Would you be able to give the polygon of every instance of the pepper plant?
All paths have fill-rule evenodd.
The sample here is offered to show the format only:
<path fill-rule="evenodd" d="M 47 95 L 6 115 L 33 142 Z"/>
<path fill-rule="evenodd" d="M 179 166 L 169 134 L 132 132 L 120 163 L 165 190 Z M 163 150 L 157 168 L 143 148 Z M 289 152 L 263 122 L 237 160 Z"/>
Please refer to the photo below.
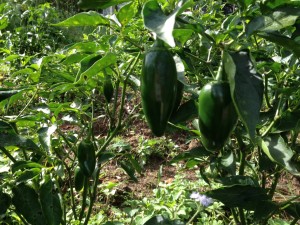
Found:
<path fill-rule="evenodd" d="M 1 163 L 7 165 L 1 170 L 0 193 L 1 218 L 5 223 L 42 224 L 88 224 L 100 194 L 102 170 L 109 161 L 115 160 L 134 182 L 138 182 L 136 174 L 142 172 L 142 166 L 132 153 L 112 151 L 109 147 L 113 140 L 131 126 L 134 118 L 147 121 L 150 128 L 156 136 L 167 135 L 172 128 L 189 132 L 191 138 L 199 139 L 200 145 L 173 158 L 171 163 L 184 161 L 187 167 L 198 167 L 202 179 L 210 186 L 196 191 L 201 191 L 197 198 L 213 199 L 221 205 L 225 215 L 236 224 L 268 224 L 271 218 L 289 214 L 290 224 L 296 224 L 299 219 L 299 195 L 294 195 L 281 201 L 275 201 L 274 197 L 280 176 L 284 173 L 299 176 L 299 111 L 300 3 L 296 1 L 270 0 L 231 0 L 227 1 L 187 0 L 170 1 L 154 0 L 145 1 L 135 0 L 92 1 L 80 0 L 78 4 L 82 11 L 60 22 L 53 22 L 50 27 L 55 30 L 76 28 L 80 36 L 61 47 L 37 55 L 35 51 L 19 52 L 13 49 L 5 37 L 1 35 L 1 51 L 4 56 L 0 63 L 3 67 L 0 94 L 0 137 Z M 143 224 L 200 224 L 201 218 L 199 209 L 189 217 L 177 215 L 169 218 L 164 215 L 153 215 Z M 12 30 L 8 25 L 8 12 L 1 19 L 1 34 Z M 140 96 L 138 104 L 132 104 L 131 94 Z M 113 15 L 104 15 L 99 12 L 111 7 Z M 0 10 L 5 11 L 6 3 L 1 3 Z M 202 211 L 201 215 L 210 215 L 208 211 Z M 154 42 L 157 49 L 150 49 Z"/>

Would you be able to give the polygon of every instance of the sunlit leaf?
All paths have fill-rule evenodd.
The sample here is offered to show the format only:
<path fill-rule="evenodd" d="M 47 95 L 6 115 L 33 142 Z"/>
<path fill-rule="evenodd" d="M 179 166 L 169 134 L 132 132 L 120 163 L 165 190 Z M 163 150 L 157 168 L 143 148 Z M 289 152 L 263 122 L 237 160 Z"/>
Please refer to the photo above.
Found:
<path fill-rule="evenodd" d="M 191 6 L 193 2 L 189 0 L 183 1 L 184 0 L 179 1 L 179 2 L 175 10 L 168 16 L 165 15 L 160 6 L 156 0 L 152 0 L 145 3 L 142 13 L 145 27 L 156 34 L 158 38 L 162 40 L 168 44 L 172 47 L 176 46 L 175 45 L 174 37 L 173 36 L 173 32 L 175 21 L 176 16 L 186 9 Z"/>
<path fill-rule="evenodd" d="M 285 142 L 283 138 L 278 134 L 271 134 L 266 137 L 262 139 L 258 139 L 258 143 L 259 145 L 267 156 L 274 162 L 280 165 L 286 169 L 286 170 L 295 175 L 300 175 L 299 169 L 299 165 L 297 165 L 297 163 L 292 160 L 292 158 L 294 154 L 293 152 Z"/>
<path fill-rule="evenodd" d="M 283 28 L 293 25 L 296 21 L 297 19 L 300 15 L 300 9 L 296 7 L 283 7 L 279 9 L 277 9 L 270 14 L 268 15 L 264 15 L 257 17 L 250 21 L 250 22 L 246 27 L 246 33 L 248 36 L 255 32 L 260 31 L 268 32 L 273 31 L 277 31 Z"/>
<path fill-rule="evenodd" d="M 75 15 L 63 21 L 56 24 L 53 24 L 53 26 L 63 26 L 67 27 L 82 26 L 94 26 L 105 25 L 109 25 L 110 23 L 109 19 L 106 18 L 100 14 L 96 12 L 92 11 L 88 12 L 82 12 Z"/>

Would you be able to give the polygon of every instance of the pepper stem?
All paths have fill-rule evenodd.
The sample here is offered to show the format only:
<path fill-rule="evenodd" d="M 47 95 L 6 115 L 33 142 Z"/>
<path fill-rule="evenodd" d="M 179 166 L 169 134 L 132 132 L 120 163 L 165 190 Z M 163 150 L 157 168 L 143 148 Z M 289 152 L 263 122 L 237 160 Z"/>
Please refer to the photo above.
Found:
<path fill-rule="evenodd" d="M 223 63 L 223 59 L 224 55 L 222 50 L 221 54 L 221 58 L 220 63 L 216 77 L 216 80 L 219 81 L 227 81 L 227 77 L 225 72 L 224 70 Z"/>
<path fill-rule="evenodd" d="M 153 47 L 164 47 L 164 41 L 158 38 L 157 38 L 154 43 Z"/>

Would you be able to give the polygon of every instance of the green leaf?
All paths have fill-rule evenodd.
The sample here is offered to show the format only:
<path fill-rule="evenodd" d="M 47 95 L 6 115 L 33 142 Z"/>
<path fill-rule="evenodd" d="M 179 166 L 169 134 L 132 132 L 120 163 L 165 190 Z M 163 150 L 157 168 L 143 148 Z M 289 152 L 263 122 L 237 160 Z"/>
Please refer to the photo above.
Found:
<path fill-rule="evenodd" d="M 138 10 L 138 8 L 137 10 L 138 5 L 136 1 L 130 2 L 132 3 L 127 4 L 121 8 L 117 14 L 117 18 L 120 23 L 124 26 L 135 16 Z"/>
<path fill-rule="evenodd" d="M 126 2 L 133 1 L 131 0 L 79 0 L 77 4 L 79 8 L 84 9 L 105 9 L 109 7 L 113 6 Z"/>
<path fill-rule="evenodd" d="M 103 152 L 102 154 L 101 152 L 98 158 L 98 163 L 101 164 L 107 162 L 112 159 L 116 156 L 114 153 L 110 152 Z"/>
<path fill-rule="evenodd" d="M 14 146 L 39 153 L 42 153 L 40 154 L 44 155 L 44 153 L 40 151 L 39 147 L 31 140 L 29 139 L 27 139 L 21 136 L 16 134 L 12 134 L 0 133 L 0 147 Z"/>
<path fill-rule="evenodd" d="M 0 215 L 1 215 L 5 214 L 7 210 L 11 204 L 11 199 L 10 195 L 9 195 L 6 193 L 0 192 Z"/>
<path fill-rule="evenodd" d="M 53 26 L 63 26 L 67 27 L 86 26 L 94 26 L 105 25 L 109 25 L 110 23 L 109 19 L 106 18 L 100 14 L 96 12 L 92 11 L 88 12 L 85 12 L 79 13 L 63 21 L 56 24 L 53 24 Z"/>
<path fill-rule="evenodd" d="M 70 65 L 76 63 L 78 63 L 83 59 L 89 55 L 89 54 L 81 52 L 77 52 L 75 53 L 74 53 L 66 57 L 62 62 L 62 64 L 66 65 Z"/>
<path fill-rule="evenodd" d="M 220 162 L 222 166 L 224 169 L 225 170 L 232 175 L 234 175 L 236 171 L 236 163 L 235 154 L 234 156 L 233 152 L 229 151 L 224 154 L 223 154 Z"/>
<path fill-rule="evenodd" d="M 282 34 L 275 33 L 271 33 L 267 32 L 269 33 L 258 33 L 259 36 L 266 39 L 267 40 L 279 45 L 290 50 L 298 57 L 300 57 L 300 45 L 294 40 L 286 36 L 280 35 Z"/>
<path fill-rule="evenodd" d="M 227 73 L 231 91 L 231 95 L 236 109 L 239 115 L 239 117 L 246 127 L 252 141 L 254 141 L 255 137 L 255 132 L 256 126 L 259 122 L 260 110 L 262 103 L 263 98 L 264 88 L 262 77 L 256 70 L 252 61 L 251 60 L 250 55 L 248 51 L 240 51 L 231 53 L 224 52 L 224 63 L 225 72 Z"/>
<path fill-rule="evenodd" d="M 265 190 L 259 187 L 255 187 L 247 185 L 235 185 L 233 186 L 227 187 L 223 187 L 213 190 L 206 192 L 205 194 L 212 198 L 222 202 L 225 205 L 230 208 L 239 207 L 249 210 L 256 210 L 257 206 L 263 205 L 270 201 L 270 200 Z"/>
<path fill-rule="evenodd" d="M 72 50 L 76 50 L 76 52 L 84 52 L 81 54 L 88 53 L 94 53 L 100 50 L 101 50 L 101 46 L 97 43 L 94 41 L 86 42 L 86 41 L 84 42 L 78 42 L 69 46 L 67 46 L 65 50 L 72 51 Z"/>
<path fill-rule="evenodd" d="M 39 136 L 39 140 L 43 149 L 49 153 L 51 149 L 51 136 L 55 131 L 57 127 L 58 126 L 53 125 L 50 127 L 44 127 L 40 128 L 37 132 Z"/>
<path fill-rule="evenodd" d="M 108 52 L 107 54 L 100 59 L 98 60 L 91 66 L 86 70 L 80 74 L 80 77 L 77 83 L 82 83 L 86 80 L 87 80 L 91 77 L 97 74 L 107 67 L 116 63 L 117 59 L 116 55 L 112 53 Z M 103 78 L 104 80 L 104 75 Z"/>
<path fill-rule="evenodd" d="M 160 215 L 158 215 L 153 217 L 145 223 L 143 224 L 146 225 L 184 225 L 185 223 L 178 220 L 173 220 L 173 221 L 168 218 L 165 217 Z"/>
<path fill-rule="evenodd" d="M 39 202 L 38 195 L 33 188 L 28 185 L 22 183 L 12 188 L 13 197 L 12 200 L 13 205 L 16 207 L 17 212 L 21 214 L 30 224 L 39 225 L 45 225 L 46 220 L 43 214 L 41 206 Z"/>
<path fill-rule="evenodd" d="M 246 35 L 250 36 L 252 34 L 257 31 L 262 31 L 266 32 L 277 31 L 281 29 L 286 27 L 291 26 L 295 23 L 297 19 L 300 15 L 300 10 L 298 7 L 294 7 L 286 6 L 288 7 L 283 7 L 279 9 L 277 9 L 268 15 L 264 15 L 257 17 L 250 21 L 250 22 L 246 27 Z"/>
<path fill-rule="evenodd" d="M 284 209 L 287 213 L 295 218 L 296 218 L 300 219 L 300 202 L 294 202 L 290 204 L 289 205 L 288 207 Z"/>
<path fill-rule="evenodd" d="M 12 125 L 12 124 L 5 122 L 0 120 L 0 133 L 9 133 L 16 134 L 16 132 L 13 126 Z"/>
<path fill-rule="evenodd" d="M 18 183 L 25 182 L 29 180 L 31 180 L 39 175 L 40 175 L 41 171 L 41 169 L 39 168 L 32 168 L 27 170 L 21 171 L 19 171 L 14 174 L 16 177 L 17 184 Z"/>
<path fill-rule="evenodd" d="M 189 7 L 193 4 L 193 1 L 189 0 L 183 1 L 184 0 L 179 1 L 179 2 L 174 11 L 168 16 L 165 15 L 160 6 L 156 0 L 153 0 L 146 2 L 143 8 L 142 13 L 145 27 L 156 34 L 158 38 L 162 40 L 168 44 L 172 47 L 175 47 L 175 43 L 173 35 L 173 32 L 176 16 Z"/>
<path fill-rule="evenodd" d="M 292 130 L 299 131 L 300 129 L 300 110 L 297 110 L 293 111 L 286 111 L 277 119 L 275 121 L 271 131 L 273 132 L 271 133 L 279 133 Z"/>
<path fill-rule="evenodd" d="M 212 153 L 208 151 L 203 147 L 201 146 L 199 146 L 194 148 L 189 151 L 182 153 L 176 156 L 172 159 L 170 163 L 175 163 L 183 160 L 187 160 L 199 158 L 210 156 Z"/>
<path fill-rule="evenodd" d="M 49 175 L 45 175 L 43 181 L 42 181 L 39 193 L 40 195 L 40 200 L 42 208 L 42 210 L 46 218 L 47 222 L 47 224 L 52 225 L 60 225 L 62 221 L 62 217 L 63 213 L 62 210 L 58 193 L 54 188 L 54 185 Z"/>
<path fill-rule="evenodd" d="M 284 167 L 286 170 L 295 175 L 300 175 L 300 173 L 298 169 L 299 165 L 297 165 L 293 160 L 292 162 L 292 158 L 294 154 L 293 152 L 285 142 L 283 138 L 278 134 L 270 134 L 270 135 L 262 139 L 260 138 L 257 140 L 259 145 L 267 156 L 274 162 Z"/>
<path fill-rule="evenodd" d="M 183 47 L 184 45 L 191 37 L 194 33 L 194 30 L 190 29 L 174 29 L 173 34 L 174 38 L 180 42 Z"/>
<path fill-rule="evenodd" d="M 300 2 L 297 0 L 266 0 L 268 1 L 264 1 L 263 7 L 267 7 L 273 9 L 280 6 L 285 5 L 289 5 L 300 6 Z"/>
<path fill-rule="evenodd" d="M 15 173 L 20 170 L 27 169 L 36 168 L 40 169 L 44 167 L 41 164 L 29 161 L 18 161 L 12 165 L 12 173 Z"/>
<path fill-rule="evenodd" d="M 18 93 L 22 91 L 23 90 L 11 90 L 0 88 L 0 102 Z"/>
<path fill-rule="evenodd" d="M 259 185 L 258 181 L 251 177 L 247 176 L 235 175 L 236 176 L 223 177 L 216 180 L 221 183 L 225 186 L 241 185 L 250 186 L 254 186 L 259 187 Z"/>
<path fill-rule="evenodd" d="M 128 161 L 124 161 L 120 162 L 120 164 L 121 166 L 124 170 L 134 182 L 138 182 L 138 181 L 135 175 L 135 169 L 133 165 Z"/>
<path fill-rule="evenodd" d="M 174 112 L 172 114 L 170 120 L 170 122 L 175 124 L 180 123 L 182 123 L 195 118 L 198 116 L 198 111 L 197 102 L 193 99 L 191 99 L 186 102 L 180 105 L 178 109 Z"/>

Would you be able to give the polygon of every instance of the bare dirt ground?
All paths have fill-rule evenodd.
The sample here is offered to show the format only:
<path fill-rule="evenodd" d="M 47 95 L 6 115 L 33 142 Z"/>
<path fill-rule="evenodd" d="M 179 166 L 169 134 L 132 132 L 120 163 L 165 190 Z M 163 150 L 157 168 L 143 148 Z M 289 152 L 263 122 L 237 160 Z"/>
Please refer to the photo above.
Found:
<path fill-rule="evenodd" d="M 176 168 L 168 163 L 171 158 L 165 157 L 158 157 L 154 156 L 149 158 L 149 162 L 144 167 L 142 175 L 137 174 L 138 182 L 136 183 L 129 179 L 128 175 L 113 161 L 106 166 L 105 171 L 105 177 L 103 177 L 103 181 L 117 181 L 122 184 L 118 188 L 122 196 L 122 192 L 133 193 L 134 198 L 140 199 L 146 196 L 151 196 L 154 190 L 157 186 L 158 173 L 161 166 L 163 166 L 161 181 L 168 183 L 172 182 L 176 173 L 178 172 Z M 279 180 L 274 197 L 275 201 L 281 202 L 300 194 L 300 178 L 292 175 L 286 172 L 282 174 Z M 132 149 L 138 148 L 138 138 L 142 136 L 146 139 L 151 139 L 155 138 L 151 133 L 146 123 L 141 118 L 137 118 L 133 123 L 131 130 L 127 130 L 127 132 L 122 132 L 122 138 L 129 143 Z M 191 135 L 183 131 L 173 130 L 166 133 L 166 139 L 170 139 L 177 145 L 178 145 L 181 152 L 188 151 L 201 143 L 195 139 L 187 144 L 187 139 Z M 187 169 L 184 171 L 186 179 L 193 180 L 198 179 L 195 174 L 195 170 Z M 269 180 L 268 186 L 271 186 L 271 180 Z M 123 202 L 121 198 L 119 203 Z"/>

